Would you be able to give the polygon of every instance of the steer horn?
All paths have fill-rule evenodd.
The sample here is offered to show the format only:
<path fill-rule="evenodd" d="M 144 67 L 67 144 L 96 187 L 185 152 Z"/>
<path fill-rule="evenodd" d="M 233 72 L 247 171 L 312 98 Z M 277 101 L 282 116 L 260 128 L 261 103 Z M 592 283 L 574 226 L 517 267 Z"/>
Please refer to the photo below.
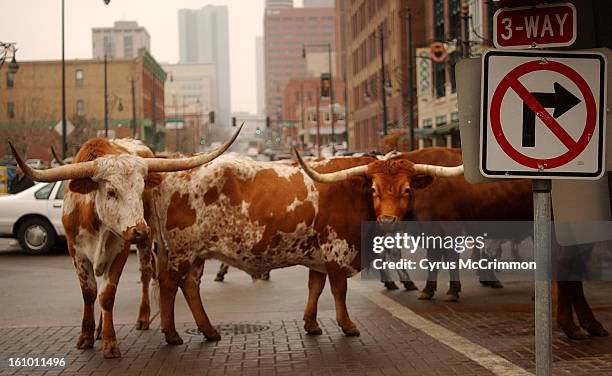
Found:
<path fill-rule="evenodd" d="M 61 166 L 45 170 L 41 170 L 33 169 L 26 164 L 11 142 L 9 140 L 9 145 L 14 156 L 23 172 L 35 181 L 42 182 L 51 182 L 80 178 L 92 177 L 95 171 L 94 161 L 84 162 Z"/>
<path fill-rule="evenodd" d="M 66 164 L 58 157 L 58 155 L 55 150 L 53 146 L 50 147 L 52 155 L 57 162 L 62 166 Z"/>
<path fill-rule="evenodd" d="M 412 167 L 416 172 L 421 174 L 439 177 L 453 177 L 462 175 L 464 171 L 464 167 L 463 164 L 455 167 L 449 167 L 432 165 L 424 164 L 416 164 Z"/>
<path fill-rule="evenodd" d="M 148 172 L 173 172 L 191 169 L 209 162 L 221 155 L 231 146 L 238 136 L 245 122 L 243 122 L 228 142 L 214 150 L 208 153 L 199 154 L 195 156 L 187 158 L 170 159 L 158 158 L 145 159 L 148 164 Z"/>
<path fill-rule="evenodd" d="M 353 176 L 359 175 L 363 175 L 367 172 L 368 166 L 366 165 L 353 167 L 348 169 L 343 170 L 331 173 L 319 173 L 317 172 L 305 163 L 300 154 L 295 147 L 293 149 L 298 162 L 307 175 L 311 177 L 315 181 L 321 183 L 330 183 L 339 182 L 347 179 Z"/>

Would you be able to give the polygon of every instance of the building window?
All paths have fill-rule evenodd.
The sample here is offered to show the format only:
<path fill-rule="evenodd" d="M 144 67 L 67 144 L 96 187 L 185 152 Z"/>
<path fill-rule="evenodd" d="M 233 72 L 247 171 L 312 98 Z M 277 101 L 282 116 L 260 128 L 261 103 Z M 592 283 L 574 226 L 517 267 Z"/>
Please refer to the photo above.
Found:
<path fill-rule="evenodd" d="M 432 139 L 430 138 L 424 138 L 423 141 L 423 146 L 426 147 L 432 147 L 433 145 Z"/>
<path fill-rule="evenodd" d="M 82 116 L 85 114 L 85 108 L 84 101 L 82 100 L 77 100 L 76 105 L 76 114 Z"/>
<path fill-rule="evenodd" d="M 446 115 L 442 115 L 440 116 L 436 116 L 436 127 L 439 127 L 447 124 L 447 117 Z"/>
<path fill-rule="evenodd" d="M 444 0 L 434 0 L 434 39 L 437 41 L 444 41 Z"/>
<path fill-rule="evenodd" d="M 84 81 L 84 74 L 82 70 L 81 69 L 77 69 L 75 73 L 75 81 L 76 87 L 83 87 Z"/>
<path fill-rule="evenodd" d="M 7 114 L 9 119 L 13 119 L 15 116 L 15 109 L 14 102 L 8 102 L 7 105 Z"/>
<path fill-rule="evenodd" d="M 453 111 L 455 112 L 451 112 L 450 116 L 451 122 L 451 124 L 456 123 L 459 121 L 459 115 L 457 111 Z"/>
<path fill-rule="evenodd" d="M 423 119 L 422 123 L 422 127 L 425 128 L 432 128 L 433 123 L 431 118 L 426 118 L 428 119 Z"/>
<path fill-rule="evenodd" d="M 460 25 L 461 5 L 459 0 L 449 0 L 448 5 L 449 3 L 449 39 L 458 39 L 460 34 L 460 30 L 461 26 Z"/>
<path fill-rule="evenodd" d="M 7 88 L 13 88 L 14 86 L 14 73 L 10 72 L 7 72 L 6 77 L 6 84 Z"/>
<path fill-rule="evenodd" d="M 134 56 L 133 42 L 133 38 L 131 35 L 127 35 L 123 37 L 124 54 L 124 58 L 133 58 Z"/>
<path fill-rule="evenodd" d="M 446 77 L 445 72 L 445 63 L 443 62 L 441 63 L 435 63 L 434 72 L 435 88 L 436 98 L 445 97 L 445 86 L 446 82 L 445 81 Z"/>

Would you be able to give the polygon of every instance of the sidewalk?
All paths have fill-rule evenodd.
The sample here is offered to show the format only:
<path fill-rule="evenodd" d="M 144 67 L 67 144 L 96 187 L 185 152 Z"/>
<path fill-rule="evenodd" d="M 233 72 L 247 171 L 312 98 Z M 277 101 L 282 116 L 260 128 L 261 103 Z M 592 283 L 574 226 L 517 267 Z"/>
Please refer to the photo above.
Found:
<path fill-rule="evenodd" d="M 263 375 L 280 374 L 303 375 L 465 375 L 526 374 L 534 370 L 533 343 L 533 318 L 529 284 L 511 284 L 500 290 L 483 289 L 478 286 L 466 285 L 460 303 L 426 302 L 416 301 L 416 293 L 401 291 L 385 292 L 379 283 L 354 280 L 349 284 L 348 305 L 353 319 L 361 331 L 361 337 L 345 338 L 336 324 L 333 300 L 327 285 L 319 301 L 319 321 L 324 335 L 310 337 L 303 332 L 301 318 L 307 295 L 307 269 L 299 267 L 272 271 L 271 281 L 252 282 L 249 276 L 232 268 L 223 283 L 212 282 L 219 263 L 208 262 L 202 286 L 204 303 L 213 323 L 222 333 L 222 341 L 208 342 L 198 333 L 182 295 L 177 300 L 176 318 L 178 331 L 185 343 L 179 346 L 167 346 L 160 331 L 157 307 L 153 307 L 154 316 L 150 331 L 135 331 L 133 323 L 138 305 L 138 294 L 125 295 L 125 291 L 137 292 L 134 254 L 119 287 L 119 302 L 123 308 L 115 323 L 123 358 L 110 360 L 103 359 L 99 340 L 91 351 L 75 349 L 81 316 L 80 301 L 75 301 L 69 317 L 63 317 L 60 326 L 57 318 L 32 325 L 1 325 L 0 332 L 0 375 L 219 375 L 226 374 Z M 565 340 L 561 333 L 555 330 L 555 375 L 612 375 L 612 338 L 594 338 L 578 342 Z M 610 306 L 610 286 L 590 286 L 587 293 L 594 300 L 597 316 L 612 330 L 612 310 Z M 67 365 L 59 368 L 8 367 L 7 357 L 65 357 Z M 76 277 L 66 268 L 64 278 L 75 286 L 62 290 L 60 295 L 75 295 Z M 48 302 L 40 295 L 38 304 L 23 305 L 22 310 L 35 310 L 50 304 L 55 298 L 51 295 Z M 10 283 L 10 279 L 2 279 L 3 284 Z"/>

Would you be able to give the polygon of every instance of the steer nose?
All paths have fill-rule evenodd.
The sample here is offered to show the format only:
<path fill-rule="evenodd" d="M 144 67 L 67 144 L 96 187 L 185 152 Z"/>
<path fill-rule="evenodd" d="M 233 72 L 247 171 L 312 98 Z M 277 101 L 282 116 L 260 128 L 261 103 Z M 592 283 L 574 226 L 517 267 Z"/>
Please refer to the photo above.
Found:
<path fill-rule="evenodd" d="M 395 216 L 382 215 L 377 218 L 377 221 L 381 229 L 385 230 L 386 231 L 392 230 L 398 220 Z"/>
<path fill-rule="evenodd" d="M 137 225 L 127 230 L 126 238 L 132 243 L 134 244 L 142 242 L 148 238 L 149 234 L 149 227 L 145 225 Z"/>

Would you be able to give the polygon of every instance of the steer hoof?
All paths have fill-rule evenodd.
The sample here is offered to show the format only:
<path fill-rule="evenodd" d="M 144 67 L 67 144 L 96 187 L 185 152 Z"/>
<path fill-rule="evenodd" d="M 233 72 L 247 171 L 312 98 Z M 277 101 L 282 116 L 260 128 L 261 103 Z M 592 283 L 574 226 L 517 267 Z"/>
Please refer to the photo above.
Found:
<path fill-rule="evenodd" d="M 391 281 L 388 281 L 384 282 L 384 287 L 388 290 L 397 290 L 398 288 L 398 286 L 394 283 L 396 282 Z"/>
<path fill-rule="evenodd" d="M 499 281 L 497 280 L 495 281 L 491 281 L 488 286 L 492 288 L 503 288 L 503 284 Z"/>
<path fill-rule="evenodd" d="M 405 290 L 410 291 L 414 291 L 418 290 L 418 287 L 413 283 L 415 282 L 409 281 L 405 281 L 401 283 L 404 285 Z"/>
<path fill-rule="evenodd" d="M 591 336 L 594 336 L 605 337 L 609 336 L 609 332 L 598 322 L 589 325 L 585 328 Z"/>
<path fill-rule="evenodd" d="M 211 328 L 213 329 L 206 332 L 205 331 L 201 331 L 205 337 L 207 341 L 217 341 L 221 340 L 221 336 L 217 330 L 213 328 Z"/>
<path fill-rule="evenodd" d="M 103 354 L 104 358 L 110 359 L 111 358 L 119 358 L 121 357 L 121 353 L 117 343 L 115 339 L 111 341 L 104 341 L 103 346 Z"/>
<path fill-rule="evenodd" d="M 219 282 L 223 282 L 224 280 L 224 275 L 216 275 L 215 279 L 214 280 L 214 281 Z"/>
<path fill-rule="evenodd" d="M 136 325 L 136 330 L 148 330 L 149 328 L 149 321 L 147 320 L 137 320 Z"/>
<path fill-rule="evenodd" d="M 171 331 L 173 332 L 164 332 L 165 336 L 165 341 L 170 345 L 179 345 L 183 344 L 183 341 L 176 331 Z"/>
<path fill-rule="evenodd" d="M 261 280 L 265 280 L 266 281 L 270 280 L 270 273 L 269 271 L 264 273 L 263 273 L 261 277 Z"/>
<path fill-rule="evenodd" d="M 88 349 L 93 348 L 94 344 L 94 338 L 86 336 L 80 335 L 77 342 L 76 347 L 78 349 Z"/>
<path fill-rule="evenodd" d="M 457 302 L 459 299 L 459 295 L 456 293 L 447 293 L 446 297 L 445 297 L 444 301 L 449 302 Z"/>
<path fill-rule="evenodd" d="M 346 327 L 348 328 L 342 327 L 342 330 L 346 337 L 360 336 L 360 332 L 355 325 L 351 327 Z"/>
<path fill-rule="evenodd" d="M 310 335 L 321 335 L 322 331 L 318 324 L 316 320 L 310 319 L 304 319 L 305 322 L 304 327 L 305 331 Z"/>
<path fill-rule="evenodd" d="M 430 300 L 433 298 L 434 294 L 434 292 L 424 291 L 422 291 L 417 297 L 418 300 Z"/>
<path fill-rule="evenodd" d="M 563 330 L 568 338 L 574 340 L 581 340 L 588 339 L 589 337 L 588 333 L 584 330 L 580 328 L 578 328 L 574 330 L 567 330 L 565 329 Z"/>

